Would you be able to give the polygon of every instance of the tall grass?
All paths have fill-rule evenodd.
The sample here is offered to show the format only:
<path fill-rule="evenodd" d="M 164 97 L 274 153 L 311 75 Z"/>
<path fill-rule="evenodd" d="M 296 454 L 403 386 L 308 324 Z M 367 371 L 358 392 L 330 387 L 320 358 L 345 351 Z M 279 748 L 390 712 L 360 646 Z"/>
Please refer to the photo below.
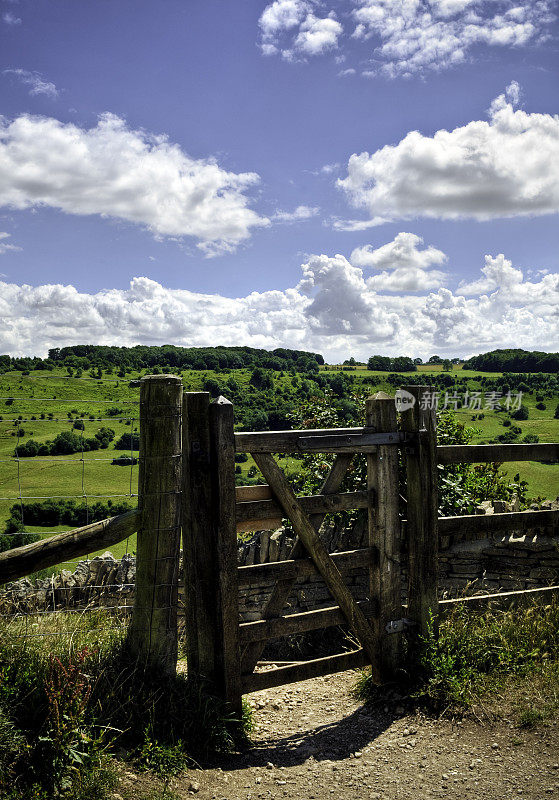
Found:
<path fill-rule="evenodd" d="M 0 622 L 0 797 L 16 800 L 39 800 L 56 797 L 78 800 L 101 800 L 115 783 L 109 755 L 117 747 L 137 763 L 162 775 L 178 770 L 215 752 L 229 749 L 244 732 L 244 721 L 233 718 L 213 696 L 188 684 L 185 674 L 167 678 L 146 669 L 132 659 L 127 647 L 126 628 L 122 621 L 101 610 L 86 613 L 46 614 Z"/>
<path fill-rule="evenodd" d="M 432 623 L 427 635 L 422 639 L 417 667 L 406 688 L 410 696 L 419 702 L 437 710 L 449 706 L 465 709 L 470 708 L 487 693 L 497 692 L 514 683 L 517 691 L 522 682 L 537 681 L 545 696 L 546 690 L 551 699 L 557 695 L 559 687 L 559 600 L 555 597 L 549 604 L 535 602 L 528 607 L 503 610 L 490 610 L 481 614 L 467 609 L 465 605 L 458 604 L 448 616 L 441 621 L 437 636 Z M 377 696 L 378 688 L 374 686 L 370 672 L 361 673 L 355 691 L 363 700 Z"/>

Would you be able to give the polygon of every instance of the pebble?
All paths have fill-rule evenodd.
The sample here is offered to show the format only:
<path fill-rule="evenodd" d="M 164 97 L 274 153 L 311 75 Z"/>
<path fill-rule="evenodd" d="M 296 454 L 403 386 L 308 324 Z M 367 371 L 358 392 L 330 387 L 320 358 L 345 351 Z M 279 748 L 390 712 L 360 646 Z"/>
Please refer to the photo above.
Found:
<path fill-rule="evenodd" d="M 188 791 L 192 793 L 196 793 L 199 792 L 200 788 L 200 784 L 197 782 L 191 782 L 188 787 Z"/>

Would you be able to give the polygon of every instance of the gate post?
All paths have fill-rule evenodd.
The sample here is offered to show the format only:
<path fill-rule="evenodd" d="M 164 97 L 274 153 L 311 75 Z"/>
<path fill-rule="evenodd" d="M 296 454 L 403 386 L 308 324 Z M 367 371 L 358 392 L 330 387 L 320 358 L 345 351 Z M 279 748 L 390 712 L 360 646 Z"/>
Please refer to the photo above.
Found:
<path fill-rule="evenodd" d="M 142 664 L 160 669 L 167 675 L 175 675 L 177 658 L 177 622 L 178 578 L 180 551 L 180 500 L 181 480 L 180 438 L 182 393 L 182 380 L 175 375 L 156 375 L 143 377 L 140 388 L 140 435 L 139 452 L 138 507 L 141 514 L 137 535 L 136 560 L 136 587 L 134 607 L 128 635 L 128 642 L 132 653 Z"/>
<path fill-rule="evenodd" d="M 370 493 L 368 511 L 369 546 L 377 546 L 379 554 L 379 562 L 370 569 L 370 596 L 379 600 L 379 613 L 376 623 L 380 651 L 379 655 L 380 679 L 384 682 L 391 680 L 401 664 L 401 637 L 400 633 L 388 634 L 387 626 L 391 622 L 402 618 L 402 593 L 400 563 L 400 533 L 398 471 L 398 450 L 393 446 L 378 446 L 377 453 L 367 454 L 367 487 Z M 377 432 L 396 432 L 397 426 L 395 399 L 383 392 L 379 392 L 366 400 L 366 426 Z"/>
<path fill-rule="evenodd" d="M 187 658 L 189 678 L 195 682 L 207 681 L 214 692 L 230 706 L 231 710 L 240 715 L 242 708 L 239 637 L 238 575 L 237 553 L 233 405 L 222 396 L 210 404 L 208 393 L 184 393 L 183 457 L 183 519 L 184 573 L 187 631 Z"/>
<path fill-rule="evenodd" d="M 428 633 L 429 617 L 433 615 L 436 628 L 438 611 L 438 506 L 436 440 L 436 411 L 430 400 L 430 389 L 426 386 L 408 386 L 404 388 L 416 399 L 412 407 L 402 412 L 402 430 L 416 434 L 417 440 L 415 447 L 405 449 L 405 459 L 407 483 L 407 533 L 408 555 L 408 611 L 410 618 L 418 624 L 418 633 L 424 636 Z"/>

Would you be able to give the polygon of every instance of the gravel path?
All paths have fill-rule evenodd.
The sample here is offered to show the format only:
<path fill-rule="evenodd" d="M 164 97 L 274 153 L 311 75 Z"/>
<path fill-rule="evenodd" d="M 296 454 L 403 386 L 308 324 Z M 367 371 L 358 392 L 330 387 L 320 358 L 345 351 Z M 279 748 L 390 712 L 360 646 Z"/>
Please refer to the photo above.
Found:
<path fill-rule="evenodd" d="M 249 697 L 254 710 L 253 746 L 248 752 L 228 757 L 215 767 L 190 773 L 172 782 L 171 789 L 181 798 L 195 795 L 206 800 L 254 800 L 271 797 L 298 800 L 324 800 L 328 798 L 366 798 L 370 800 L 427 800 L 431 798 L 459 798 L 463 800 L 540 800 L 559 796 L 559 737 L 554 726 L 541 726 L 534 731 L 521 731 L 507 720 L 482 724 L 472 721 L 435 720 L 414 713 L 408 714 L 397 698 L 379 707 L 365 707 L 353 698 L 350 692 L 356 673 L 347 672 L 256 693 Z M 142 796 L 136 784 L 134 798 Z"/>

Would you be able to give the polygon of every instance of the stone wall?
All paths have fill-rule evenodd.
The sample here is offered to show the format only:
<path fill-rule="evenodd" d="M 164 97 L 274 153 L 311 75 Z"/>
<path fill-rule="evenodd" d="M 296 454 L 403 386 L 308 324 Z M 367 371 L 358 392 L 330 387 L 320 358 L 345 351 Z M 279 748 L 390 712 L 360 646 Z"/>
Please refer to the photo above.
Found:
<path fill-rule="evenodd" d="M 455 596 L 487 591 L 526 589 L 559 584 L 559 529 L 542 528 L 523 532 L 490 535 L 473 541 L 461 540 L 461 534 L 454 535 L 451 540 L 441 536 L 439 560 L 439 584 L 441 596 Z M 135 557 L 127 554 L 119 561 L 106 553 L 100 557 L 78 563 L 74 571 L 64 570 L 52 577 L 32 580 L 25 579 L 6 585 L 0 595 L 0 613 L 10 613 L 97 605 L 118 607 L 132 605 L 134 595 Z M 287 559 L 294 541 L 293 531 L 278 528 L 275 532 L 258 532 L 248 542 L 239 542 L 238 557 L 240 566 Z M 286 607 L 288 614 L 334 605 L 331 596 L 319 576 L 296 582 Z M 366 546 L 367 536 L 364 514 L 351 528 L 339 529 L 332 525 L 320 533 L 330 552 L 349 550 Z M 252 621 L 260 618 L 260 611 L 271 591 L 271 585 L 267 584 L 243 589 L 240 594 L 241 621 Z M 356 599 L 365 599 L 368 573 L 362 567 L 346 572 L 346 580 Z M 513 510 L 496 503 L 484 508 L 485 513 Z M 406 553 L 402 557 L 404 598 L 406 578 Z M 538 507 L 559 510 L 559 500 Z"/>

